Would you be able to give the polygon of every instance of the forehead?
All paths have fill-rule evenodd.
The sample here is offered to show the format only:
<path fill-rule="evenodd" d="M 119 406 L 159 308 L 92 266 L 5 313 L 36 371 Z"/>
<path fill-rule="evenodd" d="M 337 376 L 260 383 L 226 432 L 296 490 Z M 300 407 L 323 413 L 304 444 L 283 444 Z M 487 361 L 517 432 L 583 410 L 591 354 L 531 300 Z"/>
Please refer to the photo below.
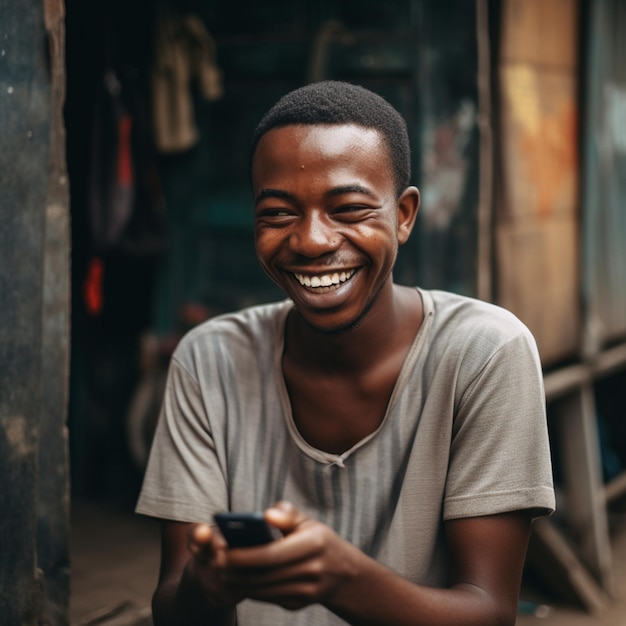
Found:
<path fill-rule="evenodd" d="M 325 169 L 350 169 L 368 174 L 369 169 L 392 177 L 391 162 L 389 152 L 384 137 L 378 130 L 350 124 L 314 125 L 298 125 L 274 128 L 261 137 L 252 159 L 252 174 L 253 184 L 259 176 L 264 177 L 280 171 L 286 173 L 291 170 L 318 171 Z"/>

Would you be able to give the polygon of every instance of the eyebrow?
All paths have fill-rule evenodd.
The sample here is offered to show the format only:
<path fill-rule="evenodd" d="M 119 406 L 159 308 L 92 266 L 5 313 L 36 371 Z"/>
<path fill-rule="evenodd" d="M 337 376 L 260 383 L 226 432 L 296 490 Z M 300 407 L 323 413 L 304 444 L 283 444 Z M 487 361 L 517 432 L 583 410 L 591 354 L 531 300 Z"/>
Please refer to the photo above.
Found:
<path fill-rule="evenodd" d="M 335 196 L 350 193 L 358 193 L 373 197 L 374 194 L 367 188 L 362 186 L 358 184 L 354 184 L 350 185 L 347 185 L 336 187 L 328 191 L 327 195 L 331 196 Z"/>
<path fill-rule="evenodd" d="M 350 185 L 345 185 L 336 187 L 329 190 L 326 195 L 331 197 L 349 193 L 360 193 L 372 197 L 374 194 L 367 188 L 357 184 Z M 283 190 L 271 188 L 266 188 L 261 190 L 254 200 L 256 204 L 267 198 L 287 199 L 288 200 L 295 201 L 295 197 L 291 194 Z"/>
<path fill-rule="evenodd" d="M 273 198 L 295 200 L 293 195 L 285 191 L 277 189 L 270 188 L 262 189 L 255 199 L 255 204 L 257 204 L 266 198 Z"/>

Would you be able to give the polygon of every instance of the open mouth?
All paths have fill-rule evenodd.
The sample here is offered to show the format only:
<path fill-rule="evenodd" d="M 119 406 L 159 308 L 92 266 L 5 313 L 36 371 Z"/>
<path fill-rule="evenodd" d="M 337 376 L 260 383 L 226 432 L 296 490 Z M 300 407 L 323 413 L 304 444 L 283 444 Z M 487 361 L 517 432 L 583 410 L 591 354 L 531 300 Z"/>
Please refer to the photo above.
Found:
<path fill-rule="evenodd" d="M 294 273 L 295 277 L 302 286 L 309 288 L 317 289 L 337 287 L 347 281 L 356 273 L 356 269 L 352 269 L 347 271 L 335 272 L 326 274 L 312 275 L 306 275 L 298 273 Z"/>

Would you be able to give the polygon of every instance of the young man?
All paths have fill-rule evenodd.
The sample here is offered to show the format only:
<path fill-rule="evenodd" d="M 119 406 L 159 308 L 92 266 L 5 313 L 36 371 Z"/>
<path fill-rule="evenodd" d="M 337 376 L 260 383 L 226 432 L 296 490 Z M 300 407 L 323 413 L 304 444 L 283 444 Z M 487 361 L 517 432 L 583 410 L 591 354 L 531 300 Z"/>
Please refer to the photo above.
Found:
<path fill-rule="evenodd" d="M 163 519 L 162 566 L 153 604 L 154 624 L 230 624 L 262 626 L 361 624 L 376 625 L 481 626 L 514 624 L 522 569 L 532 518 L 552 511 L 554 503 L 541 371 L 533 337 L 513 315 L 495 306 L 453 294 L 395 285 L 391 276 L 398 249 L 410 236 L 419 207 L 419 190 L 409 185 L 410 161 L 406 127 L 400 115 L 382 98 L 360 87 L 332 81 L 309 85 L 285 96 L 265 116 L 256 131 L 251 164 L 257 256 L 266 272 L 289 295 L 286 301 L 222 316 L 197 327 L 182 340 L 172 361 L 165 401 L 137 511 Z M 284 537 L 259 547 L 229 548 L 212 523 L 214 512 L 265 510 L 265 517 Z"/>

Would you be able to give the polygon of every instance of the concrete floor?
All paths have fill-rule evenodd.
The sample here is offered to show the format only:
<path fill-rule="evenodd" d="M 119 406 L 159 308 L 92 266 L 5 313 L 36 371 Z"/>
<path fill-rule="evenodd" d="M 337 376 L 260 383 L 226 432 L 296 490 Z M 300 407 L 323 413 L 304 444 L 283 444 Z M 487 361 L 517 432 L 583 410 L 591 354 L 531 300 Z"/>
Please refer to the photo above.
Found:
<path fill-rule="evenodd" d="M 154 521 L 134 515 L 130 506 L 95 501 L 74 503 L 72 509 L 71 555 L 72 559 L 72 593 L 70 607 L 70 626 L 151 626 L 150 609 L 150 598 L 158 577 L 159 545 L 159 525 Z M 599 615 L 590 615 L 580 609 L 547 604 L 535 588 L 530 597 L 523 589 L 522 599 L 541 605 L 541 616 L 519 615 L 516 626 L 626 626 L 626 514 L 613 532 L 616 600 Z"/>
<path fill-rule="evenodd" d="M 160 532 L 158 522 L 133 514 L 130 507 L 118 504 L 96 501 L 74 503 L 72 507 L 71 536 L 71 577 L 70 626 L 94 626 L 101 623 L 110 626 L 130 626 L 136 624 L 151 624 L 149 608 L 151 595 L 155 587 L 158 575 Z"/>

